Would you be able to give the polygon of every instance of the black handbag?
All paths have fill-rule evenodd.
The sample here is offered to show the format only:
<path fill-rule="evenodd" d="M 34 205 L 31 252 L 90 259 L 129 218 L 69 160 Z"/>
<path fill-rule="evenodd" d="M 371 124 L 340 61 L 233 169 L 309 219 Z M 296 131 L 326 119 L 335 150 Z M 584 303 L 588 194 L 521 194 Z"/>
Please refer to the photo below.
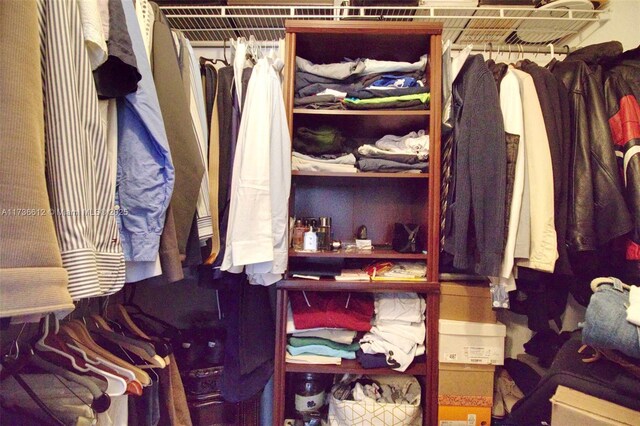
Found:
<path fill-rule="evenodd" d="M 420 225 L 412 224 L 395 223 L 394 226 L 392 248 L 396 251 L 402 253 L 420 253 L 423 249 L 423 243 L 424 239 L 422 238 Z"/>

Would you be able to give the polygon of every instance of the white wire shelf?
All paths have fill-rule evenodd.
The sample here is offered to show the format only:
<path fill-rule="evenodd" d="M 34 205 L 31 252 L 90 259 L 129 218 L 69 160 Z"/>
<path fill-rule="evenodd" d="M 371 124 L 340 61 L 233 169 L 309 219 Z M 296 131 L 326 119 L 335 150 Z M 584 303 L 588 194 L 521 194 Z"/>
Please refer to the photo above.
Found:
<path fill-rule="evenodd" d="M 163 10 L 173 28 L 183 31 L 195 46 L 221 46 L 225 39 L 254 36 L 258 41 L 272 42 L 284 36 L 284 20 L 289 19 L 352 20 L 359 19 L 398 21 L 443 22 L 443 40 L 449 39 L 457 45 L 472 44 L 479 46 L 490 44 L 496 48 L 516 45 L 525 51 L 532 51 L 550 43 L 560 47 L 566 44 L 587 27 L 607 18 L 607 10 L 543 10 L 530 7 L 432 7 L 425 6 L 405 7 L 301 6 L 162 6 Z"/>

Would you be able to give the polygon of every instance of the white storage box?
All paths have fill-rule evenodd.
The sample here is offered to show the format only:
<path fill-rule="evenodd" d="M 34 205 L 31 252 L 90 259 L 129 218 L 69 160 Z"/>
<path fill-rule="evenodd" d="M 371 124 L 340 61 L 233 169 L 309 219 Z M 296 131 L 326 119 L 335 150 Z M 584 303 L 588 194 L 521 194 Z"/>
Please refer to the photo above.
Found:
<path fill-rule="evenodd" d="M 334 397 L 332 391 L 329 397 L 329 403 L 328 422 L 329 426 L 417 426 L 422 425 L 422 408 L 420 404 L 420 398 L 421 392 L 419 383 L 415 377 L 409 376 L 393 375 L 395 376 L 374 376 L 375 380 L 380 384 L 393 384 L 398 387 L 413 388 L 417 393 L 417 399 L 413 404 L 403 403 L 383 403 L 372 400 L 359 401 L 347 400 L 339 400 Z"/>
<path fill-rule="evenodd" d="M 499 322 L 495 324 L 439 319 L 439 362 L 454 363 L 483 364 L 504 365 L 504 352 L 506 329 L 505 325 Z"/>

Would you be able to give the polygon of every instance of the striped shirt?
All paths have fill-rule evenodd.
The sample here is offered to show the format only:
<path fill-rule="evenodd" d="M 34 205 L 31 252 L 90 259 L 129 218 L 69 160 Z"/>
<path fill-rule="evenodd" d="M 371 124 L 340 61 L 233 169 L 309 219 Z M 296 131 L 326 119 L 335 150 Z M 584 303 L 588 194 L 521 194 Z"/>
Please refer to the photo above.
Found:
<path fill-rule="evenodd" d="M 116 292 L 124 283 L 124 260 L 115 218 L 113 177 L 109 164 L 104 123 L 101 118 L 89 57 L 84 41 L 77 0 L 61 1 L 49 1 L 39 0 L 41 30 L 45 113 L 46 170 L 51 208 L 64 267 L 69 274 L 69 292 L 74 300 Z"/>

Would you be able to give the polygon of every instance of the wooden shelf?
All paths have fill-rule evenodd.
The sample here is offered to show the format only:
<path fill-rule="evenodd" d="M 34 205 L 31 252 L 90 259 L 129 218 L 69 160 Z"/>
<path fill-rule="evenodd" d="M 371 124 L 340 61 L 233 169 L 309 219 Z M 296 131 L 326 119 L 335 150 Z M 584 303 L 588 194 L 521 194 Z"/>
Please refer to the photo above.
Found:
<path fill-rule="evenodd" d="M 348 250 L 343 249 L 331 251 L 306 252 L 296 251 L 292 249 L 289 250 L 289 257 L 327 258 L 351 258 L 374 259 L 395 259 L 418 260 L 426 260 L 428 255 L 421 253 L 400 253 L 390 249 L 378 249 L 374 248 L 373 250 Z"/>
<path fill-rule="evenodd" d="M 408 173 L 400 172 L 396 173 L 382 172 L 364 172 L 350 173 L 328 172 L 318 172 L 296 171 L 292 171 L 292 176 L 311 177 L 325 177 L 348 178 L 352 178 L 356 179 L 361 178 L 382 178 L 389 179 L 387 178 L 408 179 L 429 179 L 429 173 Z"/>
<path fill-rule="evenodd" d="M 426 116 L 430 115 L 430 110 L 382 110 L 384 109 L 376 110 L 328 110 L 316 109 L 294 108 L 293 111 L 294 114 L 323 115 L 352 116 L 399 116 L 403 117 L 410 116 Z"/>
<path fill-rule="evenodd" d="M 343 173 L 292 171 L 293 180 L 289 210 L 291 216 L 302 217 L 332 216 L 332 232 L 338 238 L 351 235 L 363 224 L 367 226 L 369 239 L 378 244 L 371 250 L 344 249 L 333 251 L 308 252 L 288 250 L 290 265 L 304 259 L 307 263 L 343 263 L 354 267 L 380 260 L 415 261 L 427 266 L 427 278 L 423 281 L 336 281 L 330 276 L 316 281 L 297 278 L 285 279 L 277 283 L 277 337 L 274 366 L 274 424 L 282 424 L 284 420 L 287 372 L 343 373 L 380 375 L 391 374 L 421 376 L 425 378 L 422 409 L 423 425 L 436 425 L 437 419 L 438 359 L 438 333 L 439 295 L 438 268 L 440 219 L 440 161 L 430 162 L 427 173 Z M 293 139 L 301 128 L 315 129 L 321 126 L 335 129 L 345 140 L 358 144 L 378 140 L 385 135 L 404 135 L 422 130 L 430 135 L 429 159 L 440 159 L 441 85 L 441 27 L 404 22 L 309 22 L 288 20 L 286 36 L 287 52 L 284 89 L 289 131 Z M 425 301 L 426 352 L 433 356 L 413 363 L 404 373 L 385 368 L 364 370 L 356 360 L 344 360 L 340 366 L 286 363 L 286 324 L 289 295 L 301 291 L 372 293 L 395 292 L 413 292 L 421 294 Z M 319 110 L 294 107 L 297 55 L 317 64 L 337 63 L 346 58 L 367 58 L 414 63 L 425 54 L 429 54 L 429 65 L 425 70 L 432 99 L 419 110 L 380 109 L 364 110 Z M 426 234 L 426 253 L 399 253 L 391 249 L 394 223 L 418 223 Z"/>
<path fill-rule="evenodd" d="M 286 363 L 285 368 L 287 372 L 297 372 L 306 373 L 304 372 L 331 374 L 344 374 L 348 373 L 355 374 L 380 375 L 391 375 L 396 374 L 422 376 L 426 376 L 426 366 L 424 362 L 414 362 L 406 371 L 402 372 L 396 371 L 389 368 L 380 368 L 366 369 L 360 366 L 357 360 L 351 360 L 343 359 L 341 365 L 306 364 L 302 364 Z"/>
<path fill-rule="evenodd" d="M 439 282 L 417 281 L 337 281 L 332 279 L 310 280 L 295 278 L 288 278 L 277 283 L 277 289 L 285 289 L 289 291 L 334 291 L 367 292 L 373 293 L 382 292 L 405 292 L 428 293 L 439 293 Z"/>

